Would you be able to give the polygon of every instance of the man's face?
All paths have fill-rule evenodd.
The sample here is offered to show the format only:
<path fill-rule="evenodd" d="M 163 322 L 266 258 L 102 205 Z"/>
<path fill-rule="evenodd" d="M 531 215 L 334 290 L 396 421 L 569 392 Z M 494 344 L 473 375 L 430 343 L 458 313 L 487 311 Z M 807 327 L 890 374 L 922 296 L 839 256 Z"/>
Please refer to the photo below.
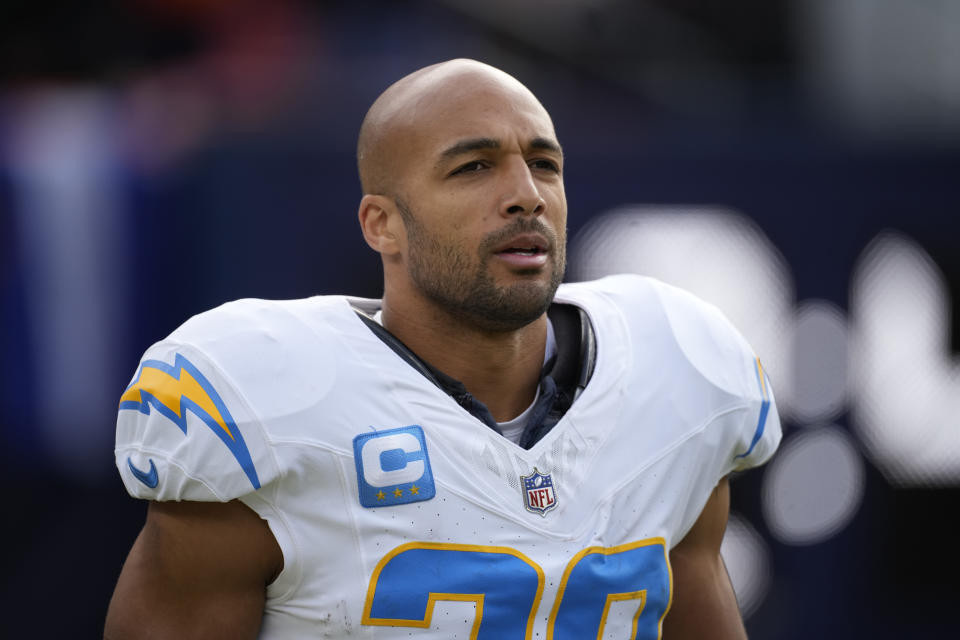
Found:
<path fill-rule="evenodd" d="M 565 270 L 566 204 L 562 177 L 563 159 L 548 114 L 527 91 L 493 85 L 469 88 L 458 95 L 429 106 L 431 126 L 423 131 L 411 152 L 401 194 L 396 198 L 407 232 L 406 265 L 411 283 L 429 300 L 451 314 L 484 330 L 500 331 L 517 329 L 539 318 L 549 306 Z"/>

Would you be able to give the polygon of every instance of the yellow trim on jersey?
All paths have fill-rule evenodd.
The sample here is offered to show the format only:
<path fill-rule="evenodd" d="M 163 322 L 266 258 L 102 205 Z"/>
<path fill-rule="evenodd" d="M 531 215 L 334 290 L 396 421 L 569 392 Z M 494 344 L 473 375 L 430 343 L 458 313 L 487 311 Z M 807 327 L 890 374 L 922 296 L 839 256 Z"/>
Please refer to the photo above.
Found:
<path fill-rule="evenodd" d="M 765 375 L 763 367 L 761 362 L 759 358 L 755 358 L 757 371 L 760 382 L 761 389 L 763 397 L 763 400 L 768 400 L 768 392 L 766 384 Z"/>
<path fill-rule="evenodd" d="M 645 608 L 647 596 L 647 589 L 638 591 L 614 594 L 608 594 L 604 607 L 600 626 L 598 630 L 597 640 L 602 640 L 602 638 L 610 608 L 613 602 L 617 602 L 640 599 L 640 603 L 633 618 L 630 640 L 634 640 L 637 635 L 637 630 L 639 619 Z"/>
<path fill-rule="evenodd" d="M 139 403 L 143 402 L 141 391 L 148 393 L 182 419 L 181 404 L 182 398 L 186 398 L 195 403 L 209 415 L 231 439 L 235 440 L 222 415 L 207 392 L 193 376 L 185 369 L 179 369 L 180 378 L 178 379 L 165 372 L 153 367 L 143 366 L 138 380 L 125 391 L 120 399 L 121 403 L 129 401 Z"/>

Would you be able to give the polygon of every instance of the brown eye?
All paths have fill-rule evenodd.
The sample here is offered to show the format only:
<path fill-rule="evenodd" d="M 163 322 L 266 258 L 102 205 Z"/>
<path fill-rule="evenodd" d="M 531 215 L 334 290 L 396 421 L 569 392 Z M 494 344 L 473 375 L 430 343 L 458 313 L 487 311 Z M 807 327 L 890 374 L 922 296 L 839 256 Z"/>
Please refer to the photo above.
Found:
<path fill-rule="evenodd" d="M 530 162 L 529 166 L 534 169 L 540 169 L 554 172 L 555 174 L 560 172 L 559 166 L 554 162 L 550 160 L 546 159 L 539 159 Z"/>
<path fill-rule="evenodd" d="M 464 174 L 480 171 L 488 166 L 482 161 L 472 161 L 459 167 L 452 172 L 451 175 Z"/>

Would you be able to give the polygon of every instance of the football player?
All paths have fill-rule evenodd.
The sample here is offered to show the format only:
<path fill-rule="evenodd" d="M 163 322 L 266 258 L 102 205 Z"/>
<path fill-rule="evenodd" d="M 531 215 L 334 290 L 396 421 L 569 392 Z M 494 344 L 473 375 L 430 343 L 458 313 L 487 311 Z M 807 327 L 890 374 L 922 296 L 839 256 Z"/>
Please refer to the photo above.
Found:
<path fill-rule="evenodd" d="M 717 310 L 677 289 L 640 276 L 614 276 L 590 283 L 563 284 L 567 215 L 563 153 L 548 112 L 524 85 L 500 70 L 471 60 L 455 60 L 423 68 L 392 85 L 372 105 L 359 132 L 358 163 L 363 192 L 358 217 L 365 240 L 383 258 L 384 292 L 380 301 L 328 295 L 293 301 L 240 300 L 194 317 L 148 350 L 121 399 L 117 430 L 116 462 L 129 493 L 150 501 L 146 523 L 123 568 L 107 615 L 107 638 L 465 638 L 505 640 L 539 638 L 735 639 L 746 636 L 720 550 L 729 508 L 728 474 L 763 463 L 779 444 L 780 427 L 767 377 L 749 346 Z"/>

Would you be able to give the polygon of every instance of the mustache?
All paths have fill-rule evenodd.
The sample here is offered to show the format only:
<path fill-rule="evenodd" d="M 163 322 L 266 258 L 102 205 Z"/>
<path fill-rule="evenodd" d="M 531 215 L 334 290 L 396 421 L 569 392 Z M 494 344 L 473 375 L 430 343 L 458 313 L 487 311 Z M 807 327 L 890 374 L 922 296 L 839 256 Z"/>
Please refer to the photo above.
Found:
<path fill-rule="evenodd" d="M 543 236 L 549 244 L 548 250 L 554 250 L 557 245 L 557 234 L 538 218 L 529 218 L 517 217 L 509 226 L 486 235 L 481 243 L 481 252 L 488 250 L 517 235 L 525 233 L 535 233 Z"/>

